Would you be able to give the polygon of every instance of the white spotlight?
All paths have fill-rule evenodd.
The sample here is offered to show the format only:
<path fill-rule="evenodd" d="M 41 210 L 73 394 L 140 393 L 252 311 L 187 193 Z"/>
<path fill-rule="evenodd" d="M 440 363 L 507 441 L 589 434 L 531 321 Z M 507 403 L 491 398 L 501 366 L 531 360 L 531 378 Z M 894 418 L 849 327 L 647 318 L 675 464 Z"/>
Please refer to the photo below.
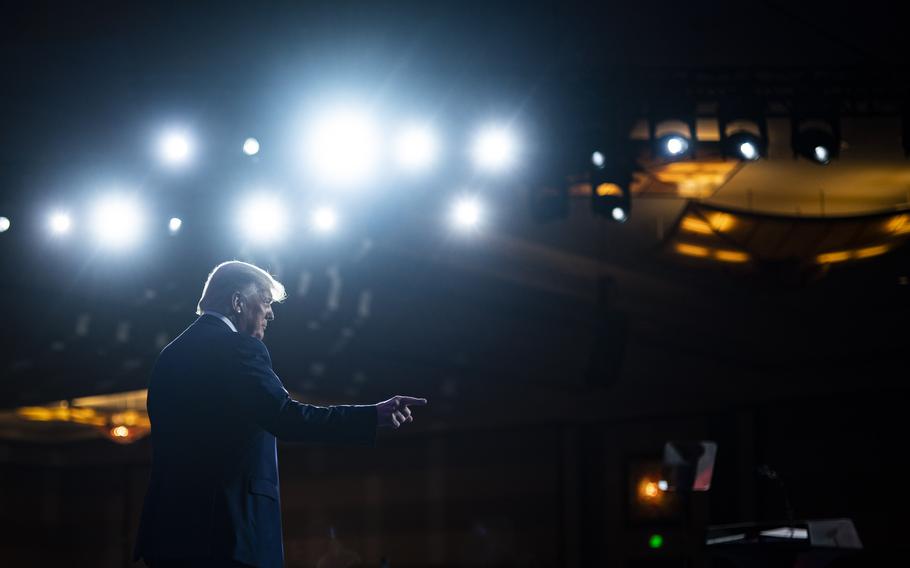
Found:
<path fill-rule="evenodd" d="M 665 146 L 666 152 L 671 156 L 678 156 L 685 153 L 688 149 L 689 145 L 687 140 L 680 136 L 671 136 L 666 139 Z"/>
<path fill-rule="evenodd" d="M 66 212 L 55 212 L 50 216 L 49 221 L 50 230 L 57 235 L 62 235 L 68 233 L 72 225 L 71 217 Z"/>
<path fill-rule="evenodd" d="M 337 217 L 334 211 L 328 207 L 321 207 L 315 211 L 312 218 L 313 226 L 320 232 L 326 233 L 334 230 L 337 224 Z"/>
<path fill-rule="evenodd" d="M 759 157 L 758 150 L 755 145 L 751 142 L 743 142 L 739 147 L 740 153 L 744 159 L 749 160 L 754 160 Z"/>
<path fill-rule="evenodd" d="M 476 229 L 480 223 L 482 215 L 482 209 L 480 204 L 475 198 L 464 197 L 455 202 L 451 212 L 452 217 L 452 221 L 457 228 L 464 230 Z"/>
<path fill-rule="evenodd" d="M 246 236 L 253 241 L 266 243 L 275 241 L 284 235 L 286 227 L 286 218 L 285 207 L 277 197 L 269 195 L 258 195 L 249 198 L 239 206 L 239 219 L 240 227 Z"/>
<path fill-rule="evenodd" d="M 378 129 L 373 120 L 367 113 L 355 110 L 338 110 L 325 115 L 318 119 L 309 134 L 306 145 L 307 164 L 319 180 L 334 186 L 351 186 L 364 183 L 373 175 L 379 160 L 380 149 Z"/>
<path fill-rule="evenodd" d="M 166 164 L 173 166 L 178 166 L 186 164 L 192 156 L 192 143 L 186 132 L 174 130 L 164 133 L 159 142 L 159 150 L 161 157 Z"/>
<path fill-rule="evenodd" d="M 487 127 L 479 133 L 472 148 L 472 153 L 475 163 L 480 169 L 488 171 L 501 171 L 506 169 L 514 163 L 517 157 L 518 146 L 513 134 L 504 127 Z"/>
<path fill-rule="evenodd" d="M 396 143 L 396 158 L 400 166 L 409 171 L 419 171 L 428 169 L 436 160 L 438 152 L 438 144 L 437 139 L 433 132 L 426 126 L 410 126 L 401 133 Z"/>
<path fill-rule="evenodd" d="M 244 153 L 249 156 L 253 156 L 259 153 L 260 147 L 260 143 L 256 138 L 250 137 L 244 141 L 242 148 Z"/>
<path fill-rule="evenodd" d="M 627 215 L 624 209 L 620 207 L 614 207 L 611 212 L 613 219 L 619 222 L 625 222 L 627 219 Z"/>
<path fill-rule="evenodd" d="M 597 168 L 603 168 L 605 164 L 606 160 L 604 154 L 599 151 L 595 151 L 591 157 L 591 161 L 593 165 Z"/>
<path fill-rule="evenodd" d="M 100 244 L 113 248 L 124 248 L 136 243 L 144 228 L 144 219 L 139 204 L 131 198 L 119 195 L 111 195 L 100 200 L 96 203 L 91 216 L 93 233 Z"/>
<path fill-rule="evenodd" d="M 169 221 L 168 226 L 169 232 L 173 235 L 179 232 L 182 226 L 182 220 L 176 217 L 172 217 Z"/>
<path fill-rule="evenodd" d="M 819 145 L 814 148 L 814 155 L 817 161 L 822 164 L 827 164 L 830 159 L 830 155 L 829 151 L 826 147 Z"/>
<path fill-rule="evenodd" d="M 0 216 L 0 233 L 5 232 L 10 229 L 11 223 L 10 219 L 4 216 Z"/>

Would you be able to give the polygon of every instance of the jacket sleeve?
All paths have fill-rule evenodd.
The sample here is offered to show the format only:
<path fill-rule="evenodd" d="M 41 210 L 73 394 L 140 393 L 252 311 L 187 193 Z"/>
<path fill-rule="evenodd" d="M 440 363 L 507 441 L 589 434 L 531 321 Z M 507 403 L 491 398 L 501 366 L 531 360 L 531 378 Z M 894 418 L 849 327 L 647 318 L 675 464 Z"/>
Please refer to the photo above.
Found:
<path fill-rule="evenodd" d="M 304 404 L 292 399 L 273 370 L 269 353 L 264 344 L 258 339 L 238 334 L 235 346 L 239 369 L 232 373 L 228 381 L 229 400 L 240 413 L 280 439 L 286 441 L 346 443 L 369 445 L 374 444 L 377 424 L 377 411 L 375 406 L 330 406 L 326 407 Z"/>

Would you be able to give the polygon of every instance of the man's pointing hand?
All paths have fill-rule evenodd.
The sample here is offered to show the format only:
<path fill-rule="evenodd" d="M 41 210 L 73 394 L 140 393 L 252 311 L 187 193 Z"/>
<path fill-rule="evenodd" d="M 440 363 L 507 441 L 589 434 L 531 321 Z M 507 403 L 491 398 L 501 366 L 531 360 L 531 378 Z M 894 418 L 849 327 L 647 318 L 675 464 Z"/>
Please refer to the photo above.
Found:
<path fill-rule="evenodd" d="M 377 410 L 378 427 L 391 427 L 398 428 L 406 422 L 413 422 L 413 417 L 408 406 L 422 406 L 427 404 L 427 399 L 404 396 L 395 396 L 385 401 L 376 404 Z"/>

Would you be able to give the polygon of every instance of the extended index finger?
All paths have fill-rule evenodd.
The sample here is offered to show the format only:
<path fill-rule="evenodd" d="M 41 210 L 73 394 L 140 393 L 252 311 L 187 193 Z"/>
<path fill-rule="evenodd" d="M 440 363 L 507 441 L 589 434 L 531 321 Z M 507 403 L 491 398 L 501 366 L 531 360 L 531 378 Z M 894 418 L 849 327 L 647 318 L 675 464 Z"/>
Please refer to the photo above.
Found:
<path fill-rule="evenodd" d="M 410 397 L 406 396 L 399 396 L 399 404 L 407 406 L 421 406 L 427 404 L 427 399 L 423 398 Z"/>

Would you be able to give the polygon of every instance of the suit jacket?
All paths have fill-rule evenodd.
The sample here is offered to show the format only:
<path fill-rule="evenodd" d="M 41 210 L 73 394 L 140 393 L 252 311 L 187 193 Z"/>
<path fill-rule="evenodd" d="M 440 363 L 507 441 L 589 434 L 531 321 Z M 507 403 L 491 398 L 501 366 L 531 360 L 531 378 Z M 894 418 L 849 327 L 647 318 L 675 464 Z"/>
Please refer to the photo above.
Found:
<path fill-rule="evenodd" d="M 151 475 L 141 517 L 134 557 L 138 558 L 210 558 L 232 560 L 259 567 L 283 566 L 283 555 L 276 439 L 295 441 L 373 444 L 377 419 L 375 406 L 311 406 L 292 400 L 273 370 L 269 353 L 262 341 L 233 331 L 217 317 L 204 314 L 160 353 L 149 380 L 148 402 L 153 453 Z"/>

